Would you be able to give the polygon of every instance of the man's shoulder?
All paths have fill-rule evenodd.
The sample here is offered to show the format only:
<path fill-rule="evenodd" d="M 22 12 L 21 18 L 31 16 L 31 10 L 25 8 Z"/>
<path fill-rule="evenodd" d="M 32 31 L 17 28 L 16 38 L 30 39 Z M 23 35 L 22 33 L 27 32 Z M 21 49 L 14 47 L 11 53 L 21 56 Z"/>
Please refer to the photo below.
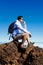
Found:
<path fill-rule="evenodd" d="M 17 19 L 15 24 L 18 24 L 19 26 L 20 23 Z"/>

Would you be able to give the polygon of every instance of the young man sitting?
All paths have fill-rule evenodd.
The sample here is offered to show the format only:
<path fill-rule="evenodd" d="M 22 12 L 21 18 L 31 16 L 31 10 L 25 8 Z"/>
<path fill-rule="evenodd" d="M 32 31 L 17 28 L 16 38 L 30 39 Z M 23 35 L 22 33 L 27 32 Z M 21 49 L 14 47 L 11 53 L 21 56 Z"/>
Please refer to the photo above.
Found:
<path fill-rule="evenodd" d="M 14 28 L 17 28 L 13 31 L 12 35 L 14 40 L 21 39 L 22 39 L 22 42 L 21 47 L 23 47 L 25 41 L 27 40 L 28 44 L 30 44 L 30 42 L 29 38 L 31 37 L 31 33 L 29 32 L 24 28 L 23 27 L 22 25 L 21 25 L 23 21 L 23 17 L 22 16 L 18 16 L 16 21 L 14 25 Z"/>

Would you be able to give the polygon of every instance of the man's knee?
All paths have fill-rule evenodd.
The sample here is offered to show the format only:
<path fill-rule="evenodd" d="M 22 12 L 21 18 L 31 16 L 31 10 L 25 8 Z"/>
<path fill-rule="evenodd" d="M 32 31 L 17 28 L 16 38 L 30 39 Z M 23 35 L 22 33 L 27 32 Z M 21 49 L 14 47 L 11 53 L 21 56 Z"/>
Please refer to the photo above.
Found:
<path fill-rule="evenodd" d="M 24 33 L 26 34 L 24 35 L 28 37 L 29 34 L 28 33 Z"/>
<path fill-rule="evenodd" d="M 28 38 L 29 34 L 28 36 L 28 33 L 25 33 L 24 37 L 27 38 Z"/>

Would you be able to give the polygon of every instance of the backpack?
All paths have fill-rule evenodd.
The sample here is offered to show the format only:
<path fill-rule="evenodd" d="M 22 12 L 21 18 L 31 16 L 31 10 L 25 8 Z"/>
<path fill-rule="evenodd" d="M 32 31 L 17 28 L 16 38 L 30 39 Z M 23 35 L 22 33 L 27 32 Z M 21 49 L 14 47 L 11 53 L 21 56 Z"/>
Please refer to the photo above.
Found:
<path fill-rule="evenodd" d="M 14 25 L 16 21 L 12 23 L 11 23 L 8 28 L 8 35 L 9 33 L 12 34 L 13 32 L 16 28 L 14 28 Z"/>

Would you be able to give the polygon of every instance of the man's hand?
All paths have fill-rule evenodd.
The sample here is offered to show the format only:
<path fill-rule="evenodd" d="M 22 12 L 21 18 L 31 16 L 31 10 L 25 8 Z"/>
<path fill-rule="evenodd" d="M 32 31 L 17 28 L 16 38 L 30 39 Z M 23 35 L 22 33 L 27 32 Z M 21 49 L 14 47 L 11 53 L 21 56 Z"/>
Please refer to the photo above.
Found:
<path fill-rule="evenodd" d="M 30 35 L 29 33 L 29 37 L 32 37 L 31 33 Z"/>

